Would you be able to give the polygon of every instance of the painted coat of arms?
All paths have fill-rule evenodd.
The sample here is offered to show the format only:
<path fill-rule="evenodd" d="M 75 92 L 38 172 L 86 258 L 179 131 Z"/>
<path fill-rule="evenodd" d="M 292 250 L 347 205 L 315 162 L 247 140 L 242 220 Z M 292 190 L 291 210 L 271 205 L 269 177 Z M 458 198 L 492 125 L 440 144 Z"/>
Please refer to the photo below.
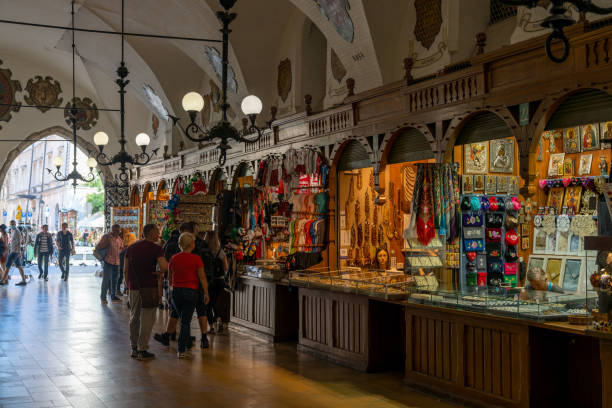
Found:
<path fill-rule="evenodd" d="M 154 136 L 156 137 L 158 132 L 159 126 L 159 121 L 158 117 L 154 114 L 152 114 L 152 128 Z"/>
<path fill-rule="evenodd" d="M 76 97 L 72 100 L 77 110 L 76 121 L 76 129 L 89 130 L 97 124 L 99 116 L 96 104 L 91 99 L 86 97 L 82 99 L 78 97 Z M 71 120 L 71 111 L 73 104 L 70 102 L 65 105 L 64 114 L 65 120 L 68 125 L 72 125 Z"/>
<path fill-rule="evenodd" d="M 292 76 L 291 63 L 288 58 L 281 61 L 278 67 L 277 82 L 277 91 L 283 102 L 285 102 L 288 96 L 292 86 Z"/>
<path fill-rule="evenodd" d="M 20 111 L 21 103 L 16 102 L 16 98 L 15 96 L 16 92 L 22 90 L 20 82 L 17 80 L 11 80 L 12 74 L 11 69 L 4 69 L 0 68 L 0 104 L 0 121 L 9 122 L 12 116 L 11 113 Z M 3 63 L 0 59 L 0 65 Z"/>
<path fill-rule="evenodd" d="M 29 79 L 25 89 L 29 94 L 24 96 L 24 101 L 30 105 L 35 105 L 43 113 L 52 108 L 58 107 L 63 102 L 63 98 L 59 97 L 60 93 L 62 92 L 60 84 L 58 81 L 49 76 L 44 77 L 36 75 L 34 79 Z"/>
<path fill-rule="evenodd" d="M 317 4 L 323 16 L 331 22 L 338 33 L 343 38 L 348 42 L 352 44 L 354 37 L 354 25 L 348 11 L 350 8 L 347 0 L 314 0 Z"/>
<path fill-rule="evenodd" d="M 416 11 L 416 22 L 414 30 L 415 37 L 426 49 L 430 49 L 440 31 L 443 20 L 441 6 L 441 0 L 415 0 L 414 6 Z"/>

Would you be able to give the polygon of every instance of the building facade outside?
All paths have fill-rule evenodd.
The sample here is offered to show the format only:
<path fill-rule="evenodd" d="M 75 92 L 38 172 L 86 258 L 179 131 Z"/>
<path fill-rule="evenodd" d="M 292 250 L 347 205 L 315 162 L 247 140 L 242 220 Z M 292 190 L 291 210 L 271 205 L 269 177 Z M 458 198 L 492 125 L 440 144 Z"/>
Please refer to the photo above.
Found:
<path fill-rule="evenodd" d="M 75 191 L 69 182 L 58 182 L 46 169 L 51 169 L 54 173 L 53 158 L 61 157 L 64 165 L 59 169 L 64 175 L 72 170 L 73 152 L 73 147 L 72 143 L 57 135 L 51 135 L 33 144 L 23 151 L 13 162 L 6 176 L 0 192 L 0 222 L 6 224 L 11 220 L 18 219 L 19 208 L 21 211 L 21 219 L 17 222 L 34 226 L 48 224 L 51 231 L 60 230 L 60 213 L 75 210 L 79 220 L 91 216 L 91 206 L 86 203 L 86 195 L 97 192 L 96 188 L 80 184 Z M 78 171 L 85 176 L 89 171 L 86 165 L 87 155 L 77 148 Z"/>

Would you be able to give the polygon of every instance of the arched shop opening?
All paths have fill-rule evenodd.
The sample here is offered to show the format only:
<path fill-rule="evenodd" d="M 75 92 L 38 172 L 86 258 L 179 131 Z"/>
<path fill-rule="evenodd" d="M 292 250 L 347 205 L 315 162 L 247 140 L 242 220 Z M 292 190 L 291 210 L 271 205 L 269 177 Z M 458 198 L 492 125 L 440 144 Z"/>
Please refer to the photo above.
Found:
<path fill-rule="evenodd" d="M 585 256 L 584 236 L 612 235 L 612 230 L 608 211 L 602 196 L 604 185 L 609 181 L 609 165 L 612 158 L 609 144 L 601 143 L 603 139 L 612 139 L 612 95 L 597 89 L 582 89 L 568 95 L 550 115 L 541 134 L 534 139 L 530 157 L 530 173 L 535 176 L 536 191 L 530 206 L 532 216 L 527 220 L 525 235 L 531 239 L 528 254 L 523 258 L 529 267 L 540 267 L 544 269 L 548 280 L 567 293 L 587 293 L 587 298 L 595 296 L 589 277 L 605 265 L 597 265 L 597 256 Z"/>
<path fill-rule="evenodd" d="M 459 128 L 451 140 L 455 140 L 452 160 L 458 170 L 461 216 L 457 220 L 461 232 L 446 251 L 447 266 L 452 270 L 455 285 L 463 290 L 485 290 L 502 286 L 514 287 L 521 282 L 519 263 L 519 257 L 527 253 L 525 246 L 526 242 L 518 238 L 521 229 L 519 213 L 514 207 L 518 208 L 519 196 L 519 176 L 518 145 L 511 128 L 501 117 L 489 110 L 472 115 Z"/>
<path fill-rule="evenodd" d="M 133 186 L 131 191 L 130 198 L 130 206 L 134 206 L 139 207 L 140 205 L 140 194 L 139 187 L 137 186 Z"/>
<path fill-rule="evenodd" d="M 169 196 L 169 192 L 167 186 L 167 184 L 165 180 L 161 180 L 158 185 L 156 196 L 156 200 L 161 201 L 168 201 L 170 197 Z"/>
<path fill-rule="evenodd" d="M 216 195 L 226 189 L 227 185 L 227 177 L 225 173 L 222 168 L 216 168 L 211 176 L 209 184 L 208 194 Z"/>
<path fill-rule="evenodd" d="M 254 185 L 253 174 L 253 170 L 251 165 L 247 162 L 241 162 L 237 167 L 234 173 L 232 184 L 232 190 L 236 190 L 238 188 L 242 188 L 251 187 Z"/>

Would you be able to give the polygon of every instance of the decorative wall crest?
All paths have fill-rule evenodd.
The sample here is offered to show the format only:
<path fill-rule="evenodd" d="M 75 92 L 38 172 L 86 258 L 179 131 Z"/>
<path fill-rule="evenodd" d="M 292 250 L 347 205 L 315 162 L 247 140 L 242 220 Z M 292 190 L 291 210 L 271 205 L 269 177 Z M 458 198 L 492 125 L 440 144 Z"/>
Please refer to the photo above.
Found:
<path fill-rule="evenodd" d="M 440 31 L 443 20 L 441 6 L 441 0 L 415 0 L 414 6 L 416 11 L 416 22 L 414 30 L 415 37 L 426 49 L 430 49 Z"/>
<path fill-rule="evenodd" d="M 11 112 L 18 112 L 22 105 L 16 101 L 16 92 L 22 90 L 20 82 L 17 80 L 11 80 L 12 74 L 11 69 L 4 69 L 0 68 L 0 104 L 0 121 L 10 122 L 12 116 Z M 0 59 L 0 65 L 3 63 Z"/>
<path fill-rule="evenodd" d="M 63 102 L 63 98 L 59 97 L 60 93 L 62 92 L 60 84 L 57 80 L 53 80 L 51 76 L 42 77 L 37 75 L 34 79 L 29 79 L 25 89 L 29 94 L 24 96 L 25 102 L 30 105 L 36 105 L 39 110 L 44 113 L 53 107 L 58 107 Z"/>
<path fill-rule="evenodd" d="M 78 110 L 77 114 L 76 129 L 89 130 L 97 124 L 99 116 L 96 104 L 88 97 L 82 98 L 77 97 L 72 100 L 74 105 Z M 65 105 L 64 114 L 65 120 L 68 125 L 71 125 L 70 116 L 71 116 L 70 111 L 72 107 L 71 101 Z"/>
<path fill-rule="evenodd" d="M 222 81 L 222 58 L 219 52 L 215 47 L 205 46 L 205 53 L 208 60 L 216 74 L 219 80 Z M 228 65 L 228 90 L 237 93 L 237 89 L 238 87 L 235 74 L 233 68 Z"/>
<path fill-rule="evenodd" d="M 336 30 L 340 36 L 350 43 L 352 43 L 354 38 L 354 24 L 348 12 L 350 8 L 348 0 L 314 0 L 317 4 L 322 14 L 326 19 L 330 20 Z"/>
<path fill-rule="evenodd" d="M 345 68 L 340 59 L 333 48 L 331 48 L 331 56 L 330 63 L 333 77 L 340 83 L 341 83 L 345 76 L 346 76 L 347 72 Z"/>
<path fill-rule="evenodd" d="M 221 92 L 219 88 L 214 81 L 211 80 L 209 81 L 211 90 L 210 97 L 214 113 L 218 113 L 220 110 L 220 100 L 221 96 L 220 92 Z"/>
<path fill-rule="evenodd" d="M 288 96 L 292 86 L 292 74 L 291 63 L 288 57 L 287 59 L 281 61 L 278 67 L 277 82 L 277 91 L 283 102 L 285 102 Z"/>
<path fill-rule="evenodd" d="M 208 125 L 210 121 L 211 109 L 211 96 L 209 95 L 205 95 L 203 96 L 204 102 L 204 106 L 201 112 L 201 117 L 202 123 L 204 126 Z"/>
<path fill-rule="evenodd" d="M 155 137 L 157 135 L 159 127 L 159 118 L 154 114 L 152 114 L 152 129 Z"/>

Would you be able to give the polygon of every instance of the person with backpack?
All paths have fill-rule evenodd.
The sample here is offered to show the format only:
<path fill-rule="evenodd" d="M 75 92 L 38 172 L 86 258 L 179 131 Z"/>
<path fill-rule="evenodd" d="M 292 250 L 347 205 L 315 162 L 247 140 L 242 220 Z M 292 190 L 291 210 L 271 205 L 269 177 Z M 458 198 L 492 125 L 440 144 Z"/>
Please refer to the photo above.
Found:
<path fill-rule="evenodd" d="M 75 255 L 75 245 L 73 235 L 68 229 L 68 223 L 63 222 L 61 227 L 63 228 L 58 232 L 56 236 L 56 242 L 58 253 L 58 262 L 60 269 L 62 273 L 61 279 L 67 282 L 69 273 L 69 260 L 71 255 Z"/>
<path fill-rule="evenodd" d="M 111 228 L 111 232 L 104 235 L 98 243 L 94 250 L 100 253 L 104 251 L 105 255 L 103 259 L 103 278 L 101 288 L 101 303 L 104 305 L 108 304 L 107 299 L 107 294 L 110 289 L 111 301 L 115 303 L 121 302 L 121 299 L 116 296 L 120 262 L 120 255 L 123 250 L 123 240 L 121 236 L 121 228 L 119 224 L 114 224 Z"/>
<path fill-rule="evenodd" d="M 8 239 L 7 228 L 5 224 L 1 224 L 0 227 L 0 285 L 4 285 L 8 283 L 8 275 L 6 267 L 6 263 L 8 255 Z"/>
<path fill-rule="evenodd" d="M 200 346 L 203 350 L 209 347 L 209 341 L 207 336 L 208 326 L 208 309 L 210 306 L 210 302 L 206 303 L 203 288 L 200 287 L 198 301 L 196 305 L 196 311 L 201 331 L 201 339 Z M 165 333 L 155 333 L 154 339 L 167 347 L 171 339 L 176 338 L 176 329 L 179 317 L 178 311 L 170 302 L 170 317 L 167 324 Z M 195 236 L 195 246 L 191 253 L 199 255 L 204 266 L 204 270 L 208 278 L 209 271 L 213 269 L 213 265 L 211 263 L 212 257 L 208 248 L 205 242 L 197 236 Z M 196 224 L 192 222 L 182 223 L 179 229 L 180 233 L 188 232 L 194 234 Z M 176 253 L 171 253 L 175 250 L 174 243 L 171 236 L 166 245 L 166 258 L 170 254 L 170 258 L 175 254 L 180 252 L 180 248 Z M 177 241 L 177 249 L 178 247 L 178 239 Z"/>
<path fill-rule="evenodd" d="M 222 333 L 224 320 L 228 320 L 223 305 L 225 303 L 222 298 L 225 291 L 225 274 L 229 267 L 227 258 L 219 239 L 217 233 L 213 231 L 206 232 L 204 239 L 210 251 L 212 258 L 208 263 L 213 266 L 209 270 L 207 277 L 209 284 L 210 303 L 207 309 L 207 319 L 211 327 L 210 333 Z"/>
<path fill-rule="evenodd" d="M 48 231 L 48 225 L 46 224 L 42 226 L 42 230 L 36 237 L 34 247 L 34 253 L 37 258 L 39 273 L 38 279 L 42 278 L 46 281 L 48 281 L 48 277 L 49 259 L 53 251 L 53 240 L 52 236 Z"/>

